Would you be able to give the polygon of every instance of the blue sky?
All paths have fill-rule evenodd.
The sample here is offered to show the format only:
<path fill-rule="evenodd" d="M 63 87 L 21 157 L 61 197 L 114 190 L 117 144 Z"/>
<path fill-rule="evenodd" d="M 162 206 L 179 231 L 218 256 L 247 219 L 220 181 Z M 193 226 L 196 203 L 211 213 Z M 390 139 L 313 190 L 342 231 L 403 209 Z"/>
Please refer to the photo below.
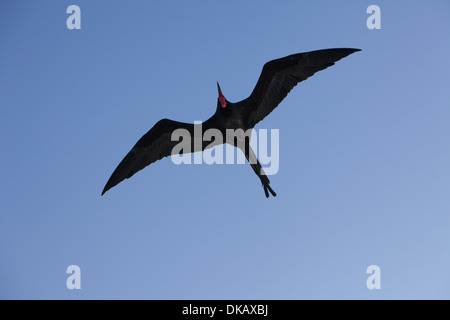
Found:
<path fill-rule="evenodd" d="M 0 3 L 0 139 L 2 148 L 0 220 L 0 299 L 389 299 L 450 299 L 450 166 L 449 51 L 450 3 L 446 1 L 274 1 L 14 1 Z M 334 47 L 355 47 L 363 50 L 300 84 L 257 128 L 280 129 L 280 171 L 270 178 L 278 197 L 266 199 L 257 177 L 248 165 L 174 165 L 168 158 L 153 164 L 100 197 L 101 190 L 117 164 L 141 136 L 163 117 L 186 122 L 207 119 L 215 111 L 217 100 L 216 80 L 220 81 L 224 95 L 232 102 L 248 97 L 265 62 L 294 53 Z M 81 7 L 81 30 L 66 29 L 66 8 L 73 3 Z M 80 265 L 82 290 L 66 289 L 66 267 Z M 382 290 L 366 289 L 366 267 L 380 265 Z M 367 30 L 367 8 L 371 4 L 380 5 L 382 30 Z"/>

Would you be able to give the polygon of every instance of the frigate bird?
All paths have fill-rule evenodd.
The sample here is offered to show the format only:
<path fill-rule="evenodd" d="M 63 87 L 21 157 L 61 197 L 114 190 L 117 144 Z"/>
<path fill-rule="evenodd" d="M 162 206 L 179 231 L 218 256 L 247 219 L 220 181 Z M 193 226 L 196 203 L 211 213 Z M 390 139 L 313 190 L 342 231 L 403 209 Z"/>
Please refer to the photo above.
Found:
<path fill-rule="evenodd" d="M 254 89 L 248 98 L 236 103 L 231 102 L 226 99 L 218 83 L 218 98 L 216 111 L 213 116 L 201 124 L 191 124 L 165 119 L 158 121 L 134 146 L 116 168 L 103 189 L 102 195 L 107 191 L 118 184 L 154 162 L 172 154 L 174 148 L 180 141 L 172 138 L 172 134 L 178 129 L 182 129 L 192 137 L 191 146 L 187 151 L 183 149 L 179 153 L 203 151 L 216 145 L 210 141 L 196 141 L 199 137 L 195 136 L 196 131 L 201 133 L 200 139 L 207 130 L 212 129 L 219 130 L 225 137 L 227 129 L 237 130 L 241 128 L 244 133 L 251 129 L 273 111 L 299 82 L 306 80 L 317 72 L 333 65 L 339 60 L 361 49 L 341 48 L 320 50 L 295 54 L 267 62 L 264 66 Z M 269 193 L 276 197 L 276 194 L 270 186 L 270 182 L 252 149 L 248 137 L 237 137 L 231 141 L 224 139 L 222 143 L 229 143 L 242 150 L 254 171 L 260 180 L 267 198 L 269 197 Z"/>

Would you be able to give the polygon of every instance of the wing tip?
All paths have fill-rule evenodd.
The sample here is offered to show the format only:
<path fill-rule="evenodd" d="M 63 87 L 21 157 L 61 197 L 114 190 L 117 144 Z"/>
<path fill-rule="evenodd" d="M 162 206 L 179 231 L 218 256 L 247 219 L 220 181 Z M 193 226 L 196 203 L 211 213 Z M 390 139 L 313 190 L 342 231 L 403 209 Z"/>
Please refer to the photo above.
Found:
<path fill-rule="evenodd" d="M 351 54 L 362 51 L 362 49 L 356 48 L 351 48 L 347 49 L 349 52 L 349 54 Z"/>
<path fill-rule="evenodd" d="M 101 194 L 102 197 L 109 189 L 108 187 L 107 189 L 106 185 Z"/>
<path fill-rule="evenodd" d="M 111 183 L 111 178 L 106 184 L 101 194 L 102 197 L 108 190 L 109 190 L 116 185 L 117 185 L 117 183 L 115 184 Z"/>
<path fill-rule="evenodd" d="M 333 52 L 337 53 L 338 52 L 345 53 L 348 55 L 357 52 L 362 51 L 362 49 L 356 48 L 330 48 L 328 49 L 324 49 L 313 51 L 310 52 L 312 53 L 329 52 Z"/>
<path fill-rule="evenodd" d="M 331 50 L 335 50 L 340 51 L 344 53 L 344 51 L 347 55 L 357 52 L 362 51 L 362 49 L 356 48 L 338 48 L 334 49 L 329 49 Z"/>
<path fill-rule="evenodd" d="M 333 49 L 324 49 L 327 50 L 344 50 L 356 52 L 357 51 L 362 51 L 362 49 L 356 48 L 333 48 L 335 49 L 331 48 Z"/>
<path fill-rule="evenodd" d="M 336 62 L 356 52 L 358 52 L 362 51 L 362 49 L 356 48 L 336 48 L 334 49 L 329 49 L 329 51 L 333 56 L 334 54 L 336 60 L 333 62 Z M 327 51 L 328 51 L 328 50 L 324 50 Z"/>

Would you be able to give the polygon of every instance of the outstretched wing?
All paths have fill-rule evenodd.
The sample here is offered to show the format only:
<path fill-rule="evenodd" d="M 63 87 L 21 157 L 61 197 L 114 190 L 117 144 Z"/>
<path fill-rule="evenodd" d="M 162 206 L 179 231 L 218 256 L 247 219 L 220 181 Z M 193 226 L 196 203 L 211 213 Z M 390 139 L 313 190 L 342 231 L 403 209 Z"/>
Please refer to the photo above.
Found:
<path fill-rule="evenodd" d="M 337 61 L 355 52 L 360 51 L 360 49 L 326 49 L 321 50 L 291 55 L 286 57 L 270 61 L 265 64 L 259 79 L 251 95 L 246 99 L 237 104 L 240 111 L 245 123 L 250 128 L 263 119 L 278 106 L 291 90 L 300 82 L 305 80 L 319 71 L 333 65 Z"/>
<path fill-rule="evenodd" d="M 172 141 L 172 133 L 178 129 L 183 129 L 188 131 L 180 131 L 191 137 L 191 147 L 190 152 L 199 151 L 194 149 L 194 129 L 196 125 L 173 121 L 168 119 L 162 119 L 153 126 L 136 144 L 120 163 L 113 173 L 102 191 L 102 195 L 107 191 L 118 184 L 122 181 L 131 177 L 137 172 L 149 165 L 167 156 L 171 155 L 173 149 L 180 141 Z M 183 149 L 180 153 L 184 153 L 187 151 Z M 184 134 L 182 134 L 183 138 L 184 139 Z"/>

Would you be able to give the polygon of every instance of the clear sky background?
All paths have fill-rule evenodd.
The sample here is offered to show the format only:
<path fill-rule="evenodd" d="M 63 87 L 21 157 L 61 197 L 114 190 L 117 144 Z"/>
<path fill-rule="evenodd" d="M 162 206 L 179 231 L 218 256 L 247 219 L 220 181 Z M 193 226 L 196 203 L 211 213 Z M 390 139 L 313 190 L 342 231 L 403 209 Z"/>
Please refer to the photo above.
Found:
<path fill-rule="evenodd" d="M 1 143 L 0 218 L 0 298 L 38 299 L 351 299 L 385 299 L 450 298 L 450 93 L 449 86 L 450 58 L 450 1 L 422 1 L 99 1 L 27 1 L 13 0 L 0 2 L 0 139 Z M 215 112 L 217 101 L 217 79 L 229 101 L 238 101 L 249 96 L 266 61 L 295 53 L 334 47 L 354 47 L 363 49 L 300 84 L 257 128 L 280 129 L 280 171 L 270 178 L 278 197 L 266 199 L 259 181 L 248 165 L 174 165 L 169 157 L 152 165 L 100 197 L 100 193 L 115 167 L 141 136 L 163 117 L 181 121 L 205 120 Z M 66 8 L 73 3 L 81 7 L 81 30 L 66 29 Z M 366 267 L 374 264 L 381 266 L 381 290 L 366 289 Z M 368 30 L 366 8 L 374 3 L 381 7 L 382 30 Z M 66 268 L 73 264 L 81 266 L 81 290 L 66 289 Z"/>

